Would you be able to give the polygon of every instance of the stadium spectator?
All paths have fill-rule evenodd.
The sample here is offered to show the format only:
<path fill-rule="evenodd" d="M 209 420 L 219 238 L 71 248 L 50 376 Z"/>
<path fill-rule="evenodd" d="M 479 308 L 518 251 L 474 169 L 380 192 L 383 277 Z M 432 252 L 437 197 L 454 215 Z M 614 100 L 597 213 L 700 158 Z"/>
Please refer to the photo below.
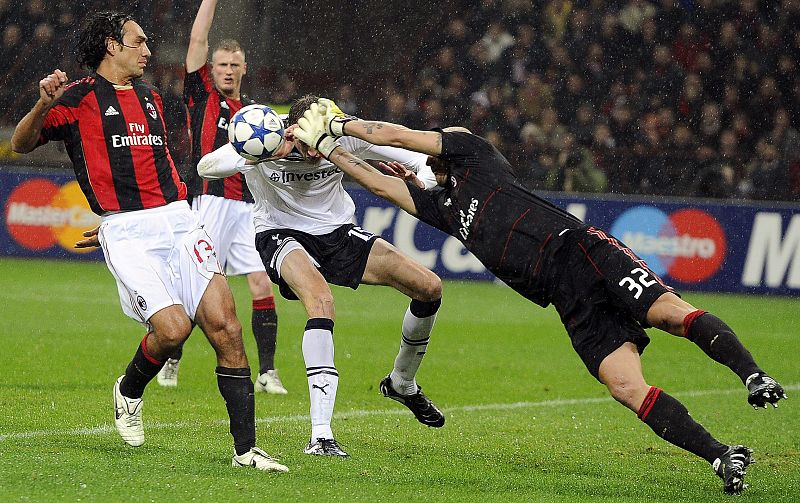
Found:
<path fill-rule="evenodd" d="M 769 134 L 770 141 L 775 144 L 782 159 L 791 164 L 800 161 L 800 133 L 796 128 L 792 127 L 789 115 L 786 108 L 780 108 L 776 110 L 772 123 L 772 129 Z"/>
<path fill-rule="evenodd" d="M 0 110 L 8 111 L 12 109 L 12 104 L 18 95 L 18 89 L 9 83 L 17 81 L 16 77 L 17 71 L 17 61 L 23 52 L 22 28 L 18 24 L 12 23 L 4 26 L 2 32 L 2 45 L 0 48 Z"/>
<path fill-rule="evenodd" d="M 624 6 L 619 10 L 619 16 L 620 24 L 629 32 L 633 34 L 639 33 L 645 21 L 652 19 L 656 13 L 656 8 L 651 4 L 643 0 L 628 0 Z"/>
<path fill-rule="evenodd" d="M 735 171 L 731 164 L 725 163 L 714 162 L 708 164 L 697 173 L 692 187 L 692 195 L 697 197 L 712 198 L 731 198 L 736 196 L 737 188 L 735 176 Z"/>
<path fill-rule="evenodd" d="M 143 445 L 142 398 L 146 385 L 155 377 L 172 351 L 189 337 L 193 324 L 199 324 L 217 354 L 217 384 L 226 404 L 234 443 L 233 465 L 271 471 L 289 470 L 256 447 L 253 387 L 232 295 L 214 254 L 214 244 L 186 202 L 186 187 L 178 175 L 167 147 L 161 97 L 156 89 L 140 81 L 151 55 L 143 29 L 128 15 L 102 11 L 92 16 L 79 38 L 78 61 L 93 72 L 91 76 L 69 85 L 63 71 L 57 69 L 39 82 L 39 99 L 29 113 L 18 123 L 12 138 L 12 149 L 23 154 L 48 141 L 63 140 L 73 163 L 76 177 L 93 211 L 102 217 L 102 223 L 82 246 L 101 243 L 109 270 L 116 280 L 124 313 L 149 329 L 124 373 L 113 386 L 116 428 L 125 442 L 134 447 Z"/>
<path fill-rule="evenodd" d="M 192 207 L 215 243 L 217 256 L 227 275 L 245 275 L 252 301 L 251 324 L 258 351 L 259 373 L 255 383 L 255 390 L 275 394 L 287 394 L 275 367 L 278 322 L 272 285 L 255 246 L 255 230 L 253 224 L 254 199 L 242 175 L 237 173 L 228 178 L 204 182 L 197 174 L 196 167 L 202 156 L 228 143 L 228 124 L 232 116 L 244 106 L 255 102 L 241 92 L 242 77 L 246 74 L 247 66 L 244 51 L 236 40 L 224 39 L 211 51 L 211 64 L 208 63 L 209 49 L 208 37 L 214 18 L 217 0 L 202 0 L 192 27 L 185 61 L 184 100 L 189 109 L 190 127 L 192 134 L 192 153 L 186 180 L 192 196 Z M 176 386 L 181 353 L 179 350 L 167 361 L 158 378 L 159 383 L 166 386 Z"/>
<path fill-rule="evenodd" d="M 594 128 L 596 124 L 596 114 L 590 102 L 583 102 L 579 106 L 568 125 L 569 130 L 576 136 L 576 140 L 579 145 L 586 146 L 590 146 L 592 142 L 592 136 Z"/>
<path fill-rule="evenodd" d="M 44 23 L 48 23 L 47 11 L 45 8 L 44 0 L 28 0 L 25 6 L 23 7 L 20 19 L 24 21 L 24 37 L 29 38 L 33 36 L 37 27 Z"/>
<path fill-rule="evenodd" d="M 498 62 L 504 54 L 507 49 L 514 44 L 514 38 L 507 30 L 503 23 L 498 20 L 491 20 L 485 32 L 480 41 L 482 45 L 486 50 L 488 54 L 488 60 L 493 63 Z"/>
<path fill-rule="evenodd" d="M 765 137 L 758 142 L 757 149 L 757 157 L 752 160 L 749 167 L 749 178 L 752 185 L 748 196 L 754 199 L 767 200 L 787 200 L 790 193 L 788 164 L 779 156 L 778 147 Z"/>
<path fill-rule="evenodd" d="M 572 9 L 572 2 L 569 0 L 550 0 L 546 5 L 544 9 L 543 26 L 545 33 L 555 41 L 559 41 L 563 38 L 566 31 L 568 22 Z"/>
<path fill-rule="evenodd" d="M 401 118 L 406 119 L 406 123 L 411 120 L 412 110 L 405 96 L 399 92 L 395 91 L 388 93 L 387 98 L 383 101 L 384 107 L 380 112 L 382 117 L 391 117 L 397 119 Z"/>
<path fill-rule="evenodd" d="M 347 114 L 356 115 L 358 111 L 353 87 L 349 84 L 342 84 L 337 90 L 336 97 L 337 95 L 337 103 L 341 102 L 341 110 Z"/>
<path fill-rule="evenodd" d="M 283 72 L 278 78 L 275 86 L 271 91 L 270 95 L 272 102 L 277 105 L 289 105 L 297 94 L 298 90 L 297 82 L 293 78 Z"/>
<path fill-rule="evenodd" d="M 669 187 L 665 189 L 665 194 L 675 196 L 690 194 L 690 189 L 697 172 L 697 162 L 695 154 L 697 148 L 696 139 L 691 130 L 684 124 L 677 124 L 669 137 L 667 147 L 667 166 L 668 176 L 670 180 Z"/>
<path fill-rule="evenodd" d="M 655 327 L 693 342 L 712 359 L 730 368 L 744 383 L 752 407 L 774 405 L 786 396 L 782 387 L 759 367 L 728 325 L 718 318 L 683 301 L 628 248 L 602 230 L 586 224 L 520 185 L 505 157 L 484 140 L 459 128 L 441 131 L 421 131 L 383 122 L 369 122 L 337 115 L 334 103 L 324 99 L 305 113 L 294 133 L 295 137 L 316 149 L 366 188 L 432 226 L 455 237 L 491 271 L 522 296 L 543 307 L 554 304 L 574 346 L 590 373 L 607 387 L 613 397 L 638 415 L 659 437 L 708 461 L 724 483 L 725 493 L 739 493 L 745 488 L 744 479 L 753 451 L 742 445 L 723 445 L 692 417 L 681 403 L 658 387 L 647 385 L 642 373 L 640 354 L 650 341 L 642 327 Z M 410 172 L 398 162 L 383 167 L 401 178 L 382 174 L 340 147 L 340 138 L 349 135 L 379 145 L 393 145 L 426 153 L 436 178 L 437 187 L 429 191 L 408 180 Z"/>
<path fill-rule="evenodd" d="M 710 42 L 702 33 L 698 33 L 697 28 L 691 23 L 685 23 L 680 26 L 678 33 L 673 42 L 672 51 L 673 57 L 682 67 L 687 72 L 695 72 L 699 55 L 704 52 L 710 50 Z"/>
<path fill-rule="evenodd" d="M 517 94 L 517 106 L 526 120 L 534 122 L 538 122 L 542 117 L 542 113 L 544 109 L 552 105 L 554 100 L 551 87 L 543 81 L 541 77 L 535 73 L 531 73 L 523 83 Z"/>
<path fill-rule="evenodd" d="M 592 143 L 589 149 L 593 156 L 595 166 L 603 172 L 606 176 L 608 183 L 607 187 L 609 192 L 614 193 L 623 193 L 628 187 L 630 182 L 627 177 L 626 173 L 622 171 L 619 152 L 616 141 L 609 126 L 604 123 L 599 123 L 594 128 L 592 138 Z"/>

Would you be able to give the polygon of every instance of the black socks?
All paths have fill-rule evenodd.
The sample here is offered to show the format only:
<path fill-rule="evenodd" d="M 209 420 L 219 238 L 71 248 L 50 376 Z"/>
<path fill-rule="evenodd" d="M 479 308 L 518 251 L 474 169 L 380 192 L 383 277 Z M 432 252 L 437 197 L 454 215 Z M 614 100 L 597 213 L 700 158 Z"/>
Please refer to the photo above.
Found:
<path fill-rule="evenodd" d="M 249 451 L 255 444 L 256 439 L 255 426 L 255 409 L 254 388 L 249 368 L 235 368 L 217 367 L 215 371 L 220 392 L 225 401 L 230 421 L 230 432 L 233 437 L 236 454 L 241 455 Z"/>
<path fill-rule="evenodd" d="M 124 377 L 119 386 L 121 394 L 126 397 L 134 399 L 138 399 L 142 397 L 145 387 L 158 373 L 164 365 L 165 362 L 159 361 L 148 354 L 146 348 L 147 334 L 140 344 L 133 358 L 126 369 Z"/>
<path fill-rule="evenodd" d="M 712 463 L 727 450 L 728 446 L 720 443 L 701 425 L 692 418 L 683 404 L 657 387 L 651 387 L 637 415 L 647 425 L 660 437 L 676 446 L 693 453 Z"/>
<path fill-rule="evenodd" d="M 274 359 L 276 350 L 277 332 L 277 324 L 278 320 L 273 297 L 268 297 L 270 298 L 253 301 L 253 307 L 251 323 L 253 332 L 257 345 L 259 360 L 259 374 L 264 374 L 267 370 L 275 369 Z"/>
<path fill-rule="evenodd" d="M 698 310 L 686 316 L 684 323 L 684 335 L 702 349 L 712 359 L 728 367 L 739 376 L 743 383 L 746 381 L 747 377 L 757 372 L 763 372 L 755 363 L 751 354 L 742 344 L 729 326 L 717 317 L 704 311 Z"/>

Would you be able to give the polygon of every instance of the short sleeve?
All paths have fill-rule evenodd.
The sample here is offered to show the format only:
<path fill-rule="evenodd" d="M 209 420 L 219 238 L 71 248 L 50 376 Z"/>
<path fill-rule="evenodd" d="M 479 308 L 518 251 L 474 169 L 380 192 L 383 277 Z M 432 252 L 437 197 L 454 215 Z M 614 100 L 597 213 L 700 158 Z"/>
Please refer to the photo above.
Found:
<path fill-rule="evenodd" d="M 209 65 L 204 65 L 194 72 L 187 73 L 184 80 L 184 92 L 183 97 L 184 101 L 190 108 L 206 100 L 213 90 L 213 83 L 209 71 Z"/>
<path fill-rule="evenodd" d="M 44 144 L 50 141 L 60 141 L 67 140 L 70 132 L 69 124 L 74 122 L 75 118 L 71 108 L 61 105 L 57 105 L 46 114 L 42 128 L 38 145 Z"/>
<path fill-rule="evenodd" d="M 420 220 L 446 233 L 450 234 L 452 229 L 447 223 L 440 210 L 439 201 L 442 191 L 439 189 L 427 190 L 420 188 L 411 182 L 406 182 L 408 189 L 416 208 L 416 217 Z"/>
<path fill-rule="evenodd" d="M 485 140 L 479 136 L 469 133 L 459 131 L 457 132 L 442 132 L 442 151 L 439 157 L 443 159 L 454 161 L 462 160 L 468 158 L 472 158 L 483 155 L 489 155 L 493 153 L 493 147 Z"/>

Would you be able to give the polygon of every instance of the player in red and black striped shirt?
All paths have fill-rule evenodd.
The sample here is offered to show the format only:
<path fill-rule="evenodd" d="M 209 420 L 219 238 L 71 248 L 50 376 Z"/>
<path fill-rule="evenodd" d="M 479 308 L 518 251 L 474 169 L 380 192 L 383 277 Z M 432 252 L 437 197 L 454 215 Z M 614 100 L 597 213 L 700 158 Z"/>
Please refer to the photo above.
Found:
<path fill-rule="evenodd" d="M 228 410 L 234 443 L 233 466 L 252 466 L 262 470 L 288 471 L 255 446 L 255 410 L 252 381 L 231 293 L 215 255 L 213 243 L 186 202 L 186 188 L 177 173 L 167 146 L 160 95 L 154 88 L 140 81 L 151 54 L 144 30 L 129 16 L 110 12 L 96 13 L 80 36 L 78 62 L 92 70 L 94 75 L 69 85 L 66 74 L 58 69 L 39 82 L 39 100 L 16 127 L 11 144 L 16 152 L 25 153 L 50 140 L 64 140 L 81 187 L 93 210 L 103 217 L 97 233 L 109 269 L 116 280 L 123 311 L 149 329 L 124 373 L 114 385 L 115 424 L 124 441 L 135 448 L 145 442 L 141 417 L 144 388 L 164 366 L 164 361 L 189 335 L 195 322 L 201 327 L 217 353 L 218 384 Z"/>
<path fill-rule="evenodd" d="M 321 108 L 313 105 L 292 134 L 324 155 L 366 188 L 436 228 L 454 236 L 492 272 L 522 296 L 542 306 L 555 305 L 575 349 L 592 375 L 606 386 L 615 399 L 633 411 L 662 438 L 709 461 L 724 483 L 724 491 L 736 494 L 744 489 L 745 468 L 751 463 L 751 450 L 741 445 L 723 445 L 690 416 L 684 405 L 661 389 L 647 384 L 642 373 L 640 354 L 650 340 L 643 329 L 652 326 L 694 342 L 710 357 L 735 372 L 748 389 L 748 402 L 754 406 L 775 405 L 786 396 L 781 385 L 762 371 L 727 323 L 681 299 L 625 245 L 600 229 L 585 224 L 568 212 L 539 197 L 518 181 L 512 166 L 498 150 L 487 141 L 459 127 L 457 131 L 416 131 L 390 123 L 353 120 L 331 113 L 333 102 L 320 100 Z M 413 182 L 413 176 L 397 162 L 383 167 L 406 179 L 383 175 L 339 146 L 334 136 L 350 135 L 377 145 L 391 145 L 428 154 L 438 186 L 428 192 Z"/>
<path fill-rule="evenodd" d="M 209 48 L 208 37 L 215 11 L 217 0 L 202 0 L 193 24 L 186 59 L 186 75 L 184 83 L 184 100 L 189 107 L 192 136 L 191 168 L 187 176 L 193 207 L 216 244 L 218 257 L 227 275 L 246 275 L 252 299 L 251 326 L 256 340 L 259 357 L 259 374 L 255 386 L 255 390 L 284 395 L 286 391 L 279 378 L 274 364 L 277 334 L 277 319 L 272 284 L 255 247 L 255 231 L 252 216 L 253 198 L 241 173 L 217 180 L 204 180 L 197 175 L 196 166 L 202 156 L 229 142 L 227 128 L 231 117 L 244 105 L 251 104 L 251 100 L 241 94 L 241 82 L 246 70 L 245 54 L 238 42 L 229 39 L 221 41 L 212 52 L 211 65 L 207 64 Z M 159 383 L 175 387 L 180 354 L 179 350 L 167 363 L 159 376 Z"/>

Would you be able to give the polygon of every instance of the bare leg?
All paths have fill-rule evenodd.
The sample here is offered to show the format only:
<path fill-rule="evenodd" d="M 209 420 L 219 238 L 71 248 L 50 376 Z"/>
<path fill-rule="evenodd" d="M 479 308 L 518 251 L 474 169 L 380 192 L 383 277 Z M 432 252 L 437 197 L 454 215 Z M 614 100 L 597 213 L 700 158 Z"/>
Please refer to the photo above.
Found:
<path fill-rule="evenodd" d="M 318 439 L 333 441 L 331 424 L 338 386 L 339 375 L 334 362 L 334 348 L 333 333 L 335 314 L 334 300 L 328 283 L 313 264 L 304 250 L 297 249 L 288 253 L 281 263 L 281 277 L 293 291 L 302 303 L 308 316 L 302 342 L 302 349 L 306 368 L 310 400 L 311 430 L 311 441 L 306 449 L 308 454 L 347 455 L 336 446 L 335 452 L 317 452 L 311 448 Z"/>
<path fill-rule="evenodd" d="M 197 309 L 196 321 L 205 334 L 217 354 L 217 366 L 215 371 L 220 392 L 225 401 L 230 421 L 230 431 L 233 438 L 236 455 L 244 455 L 254 447 L 256 442 L 254 389 L 242 338 L 241 326 L 236 316 L 234 301 L 226 280 L 221 275 L 215 274 L 208 286 Z"/>

